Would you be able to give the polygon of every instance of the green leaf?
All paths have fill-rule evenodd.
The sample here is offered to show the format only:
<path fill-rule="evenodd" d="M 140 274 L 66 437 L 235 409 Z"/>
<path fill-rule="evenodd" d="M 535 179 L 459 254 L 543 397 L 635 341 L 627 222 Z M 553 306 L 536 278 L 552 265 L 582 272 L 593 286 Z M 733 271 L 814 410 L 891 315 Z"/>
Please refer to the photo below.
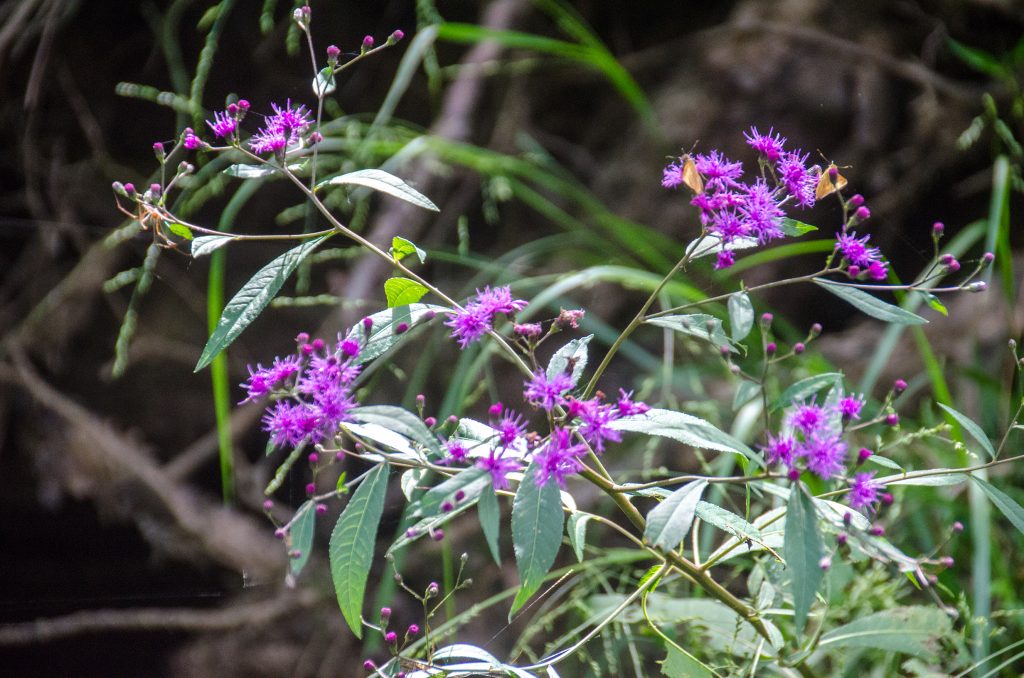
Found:
<path fill-rule="evenodd" d="M 977 423 L 965 415 L 942 403 L 936 404 L 945 411 L 957 421 L 969 435 L 979 443 L 988 455 L 990 459 L 995 459 L 996 452 L 988 437 Z"/>
<path fill-rule="evenodd" d="M 305 257 L 330 236 L 324 236 L 303 243 L 276 258 L 255 274 L 227 304 L 214 331 L 208 340 L 194 371 L 198 371 L 209 365 L 217 355 L 227 348 L 262 311 L 278 292 L 284 283 Z"/>
<path fill-rule="evenodd" d="M 965 474 L 951 474 L 947 473 L 942 475 L 923 476 L 917 477 L 913 476 L 902 479 L 890 480 L 886 479 L 886 485 L 892 485 L 931 486 L 947 486 L 956 485 L 967 481 L 969 476 Z M 950 469 L 933 469 L 937 471 Z"/>
<path fill-rule="evenodd" d="M 982 489 L 992 502 L 1021 533 L 1024 533 L 1024 509 L 1012 498 L 997 488 L 986 481 L 976 476 L 971 476 L 972 481 L 974 482 Z"/>
<path fill-rule="evenodd" d="M 579 562 L 583 562 L 586 536 L 586 526 L 590 519 L 590 515 L 577 512 L 575 512 L 570 515 L 567 528 L 567 533 L 570 543 Z"/>
<path fill-rule="evenodd" d="M 684 413 L 660 409 L 652 409 L 643 414 L 627 416 L 609 423 L 610 428 L 669 438 L 700 449 L 739 453 L 762 465 L 759 455 L 754 453 L 748 446 L 704 420 Z"/>
<path fill-rule="evenodd" d="M 317 186 L 317 190 L 326 185 L 356 185 L 366 187 L 376 191 L 381 192 L 423 208 L 433 211 L 440 211 L 434 203 L 400 179 L 389 173 L 378 169 L 365 169 L 331 178 Z"/>
<path fill-rule="evenodd" d="M 191 255 L 196 258 L 208 255 L 231 242 L 235 238 L 228 236 L 212 235 L 214 236 L 201 236 L 194 239 L 191 244 Z"/>
<path fill-rule="evenodd" d="M 707 314 L 688 314 L 663 316 L 646 320 L 648 324 L 667 328 L 710 342 L 715 348 L 719 349 L 723 346 L 728 346 L 732 352 L 736 352 L 723 329 L 721 320 Z"/>
<path fill-rule="evenodd" d="M 727 533 L 742 539 L 762 540 L 761 530 L 738 515 L 719 506 L 708 502 L 700 501 L 696 507 L 696 516 L 705 522 L 715 526 Z"/>
<path fill-rule="evenodd" d="M 923 292 L 922 293 L 927 302 L 929 307 L 943 315 L 948 317 L 948 311 L 946 307 L 933 293 Z"/>
<path fill-rule="evenodd" d="M 389 469 L 387 464 L 381 464 L 368 473 L 341 514 L 332 533 L 329 545 L 329 556 L 331 573 L 339 606 L 346 621 L 357 638 L 362 638 L 362 608 L 366 585 L 373 559 L 376 536 L 383 510 Z"/>
<path fill-rule="evenodd" d="M 872 454 L 867 460 L 868 462 L 903 473 L 906 470 L 896 462 L 884 456 L 876 454 Z"/>
<path fill-rule="evenodd" d="M 993 55 L 955 40 L 947 36 L 947 44 L 953 54 L 970 67 L 978 71 L 999 79 L 1010 77 L 1010 73 L 1004 65 Z"/>
<path fill-rule="evenodd" d="M 188 241 L 193 240 L 192 230 L 183 224 L 174 222 L 165 222 L 169 230 L 174 234 Z"/>
<path fill-rule="evenodd" d="M 882 301 L 858 288 L 821 279 L 813 279 L 814 283 L 854 306 L 869 316 L 894 324 L 907 325 L 915 325 L 928 324 L 927 320 L 900 307 Z"/>
<path fill-rule="evenodd" d="M 783 224 L 782 229 L 785 235 L 791 237 L 799 237 L 811 232 L 817 231 L 818 227 L 793 219 L 787 217 L 783 219 Z"/>
<path fill-rule="evenodd" d="M 538 589 L 554 561 L 560 546 L 564 520 L 559 488 L 552 477 L 543 485 L 538 485 L 536 480 L 539 469 L 534 462 L 527 469 L 514 498 L 511 520 L 513 544 L 520 581 L 520 586 L 509 613 L 510 619 Z"/>
<path fill-rule="evenodd" d="M 289 557 L 289 568 L 292 576 L 298 576 L 308 561 L 313 544 L 315 521 L 315 504 L 311 501 L 305 501 L 295 513 L 300 516 L 292 524 L 289 534 L 289 551 L 298 551 L 299 557 Z"/>
<path fill-rule="evenodd" d="M 742 380 L 738 384 L 734 396 L 732 406 L 734 412 L 744 405 L 760 394 L 762 386 L 752 381 Z"/>
<path fill-rule="evenodd" d="M 648 513 L 646 527 L 644 533 L 644 540 L 656 548 L 667 552 L 676 549 L 686 536 L 692 525 L 697 505 L 704 490 L 708 484 L 706 480 L 701 479 L 687 484 L 675 491 Z"/>
<path fill-rule="evenodd" d="M 347 493 L 347 489 L 345 485 L 347 478 L 347 471 L 342 471 L 339 475 L 338 479 L 336 483 L 336 491 L 343 494 Z"/>
<path fill-rule="evenodd" d="M 728 303 L 728 310 L 730 321 L 730 335 L 733 341 L 740 341 L 748 335 L 753 327 L 754 321 L 754 308 L 746 292 L 740 291 L 729 296 Z"/>
<path fill-rule="evenodd" d="M 248 179 L 264 177 L 275 173 L 276 169 L 272 167 L 255 165 L 234 164 L 223 170 L 223 173 L 232 176 L 239 178 Z"/>
<path fill-rule="evenodd" d="M 574 388 L 582 375 L 588 361 L 588 345 L 595 335 L 590 335 L 569 341 L 554 354 L 549 362 L 546 372 L 547 379 L 551 379 L 569 369 L 571 363 L 571 380 Z"/>
<path fill-rule="evenodd" d="M 667 654 L 666 658 L 660 662 L 662 675 L 672 678 L 698 678 L 709 677 L 718 675 L 695 657 L 675 644 L 665 643 Z"/>
<path fill-rule="evenodd" d="M 772 411 L 789 406 L 793 402 L 801 401 L 827 387 L 834 388 L 842 384 L 843 374 L 836 372 L 816 375 L 797 381 L 785 390 L 773 404 L 771 409 Z"/>
<path fill-rule="evenodd" d="M 812 501 L 801 483 L 790 494 L 786 512 L 784 551 L 794 604 L 794 618 L 797 629 L 803 630 L 808 613 L 818 591 L 823 575 L 820 563 L 823 552 L 821 538 L 818 531 L 817 518 Z"/>
<path fill-rule="evenodd" d="M 354 361 L 360 364 L 368 362 L 380 356 L 403 339 L 404 333 L 396 333 L 397 328 L 404 323 L 406 331 L 422 319 L 429 319 L 440 313 L 448 311 L 447 307 L 437 305 L 417 303 L 402 307 L 391 308 L 368 316 L 372 326 L 368 334 L 360 322 L 351 329 L 346 338 L 359 341 L 361 348 Z"/>
<path fill-rule="evenodd" d="M 429 291 L 428 288 L 417 282 L 406 278 L 391 278 L 385 281 L 384 288 L 389 309 L 401 306 L 406 306 L 417 302 Z"/>
<path fill-rule="evenodd" d="M 492 482 L 491 475 L 487 470 L 475 467 L 469 467 L 428 490 L 419 500 L 408 507 L 409 515 L 415 517 L 429 517 L 440 513 L 440 507 L 443 502 L 452 500 L 457 491 L 462 490 L 468 497 L 478 495 L 486 485 Z"/>
<path fill-rule="evenodd" d="M 852 622 L 825 633 L 819 643 L 819 648 L 824 649 L 828 647 L 869 648 L 912 655 L 929 660 L 938 660 L 943 640 L 952 634 L 951 619 L 941 610 L 936 607 L 914 606 L 892 608 L 861 617 Z"/>
<path fill-rule="evenodd" d="M 407 239 L 396 236 L 392 240 L 392 244 L 390 252 L 393 257 L 396 261 L 401 261 L 404 257 L 415 254 L 419 260 L 421 264 L 425 262 L 426 256 L 426 252 Z"/>
<path fill-rule="evenodd" d="M 312 82 L 312 89 L 315 96 L 319 97 L 328 95 L 336 90 L 335 69 L 329 66 L 322 69 L 315 77 Z"/>
<path fill-rule="evenodd" d="M 440 457 L 442 453 L 437 438 L 416 414 L 397 406 L 382 405 L 378 406 L 363 406 L 354 408 L 348 413 L 355 421 L 377 424 L 417 443 L 428 450 L 434 457 Z"/>
<path fill-rule="evenodd" d="M 477 507 L 481 528 L 493 559 L 498 566 L 502 565 L 499 547 L 500 521 L 500 510 L 496 494 L 492 483 L 488 483 L 481 490 Z"/>

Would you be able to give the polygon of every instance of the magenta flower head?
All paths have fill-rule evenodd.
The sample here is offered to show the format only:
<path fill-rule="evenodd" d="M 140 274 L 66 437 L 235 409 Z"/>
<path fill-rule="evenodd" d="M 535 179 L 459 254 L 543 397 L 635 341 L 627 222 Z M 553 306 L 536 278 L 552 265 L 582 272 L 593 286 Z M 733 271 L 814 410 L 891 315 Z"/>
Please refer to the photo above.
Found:
<path fill-rule="evenodd" d="M 206 123 L 214 133 L 217 138 L 230 139 L 235 133 L 237 129 L 237 123 L 235 117 L 226 112 L 216 112 L 213 121 L 207 120 Z"/>
<path fill-rule="evenodd" d="M 773 128 L 770 128 L 768 134 L 761 134 L 756 127 L 751 127 L 750 133 L 743 133 L 748 145 L 759 153 L 764 159 L 770 163 L 775 163 L 780 159 L 784 150 L 784 146 L 786 142 L 786 138 L 774 132 Z"/>
<path fill-rule="evenodd" d="M 193 128 L 185 128 L 182 138 L 183 146 L 189 150 L 194 150 L 200 147 L 201 141 L 195 134 Z"/>
<path fill-rule="evenodd" d="M 854 477 L 853 481 L 850 486 L 849 501 L 851 507 L 855 509 L 861 509 L 869 507 L 875 503 L 878 499 L 878 493 L 880 486 L 877 482 L 873 480 L 875 472 L 871 472 L 857 473 Z"/>
<path fill-rule="evenodd" d="M 525 383 L 524 398 L 533 405 L 549 412 L 553 410 L 555 406 L 567 404 L 563 394 L 573 387 L 571 375 L 564 373 L 560 373 L 549 379 L 543 370 L 537 370 L 529 381 Z"/>
<path fill-rule="evenodd" d="M 272 103 L 274 115 L 267 117 L 265 126 L 258 131 L 249 141 L 250 148 L 255 153 L 259 154 L 267 152 L 282 154 L 290 146 L 297 145 L 301 140 L 301 136 L 312 123 L 311 113 L 304 105 L 292 106 L 289 98 L 284 108 Z"/>
<path fill-rule="evenodd" d="M 492 484 L 495 490 L 509 488 L 508 473 L 522 469 L 520 464 L 514 460 L 502 457 L 492 449 L 488 456 L 480 459 L 477 463 L 477 467 L 488 471 L 492 477 Z"/>

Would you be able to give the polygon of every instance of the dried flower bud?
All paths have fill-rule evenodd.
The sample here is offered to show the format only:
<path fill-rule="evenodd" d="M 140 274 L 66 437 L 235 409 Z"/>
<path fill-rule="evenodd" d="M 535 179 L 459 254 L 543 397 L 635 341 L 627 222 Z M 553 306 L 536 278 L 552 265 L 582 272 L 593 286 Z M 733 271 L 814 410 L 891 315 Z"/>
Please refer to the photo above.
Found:
<path fill-rule="evenodd" d="M 554 322 L 556 327 L 563 329 L 567 328 L 578 329 L 580 321 L 586 313 L 581 309 L 567 310 L 562 308 L 559 315 Z"/>

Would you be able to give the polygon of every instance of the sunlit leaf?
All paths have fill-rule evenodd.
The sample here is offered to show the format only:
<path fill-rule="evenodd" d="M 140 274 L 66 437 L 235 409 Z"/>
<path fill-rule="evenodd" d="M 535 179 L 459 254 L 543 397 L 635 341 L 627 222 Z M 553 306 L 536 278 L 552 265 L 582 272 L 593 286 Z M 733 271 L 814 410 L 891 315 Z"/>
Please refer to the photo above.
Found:
<path fill-rule="evenodd" d="M 226 245 L 234 239 L 232 236 L 211 235 L 213 236 L 202 236 L 194 238 L 191 243 L 191 253 L 194 258 L 205 256 Z"/>
<path fill-rule="evenodd" d="M 747 293 L 742 291 L 729 295 L 728 304 L 728 310 L 730 321 L 730 335 L 733 341 L 740 341 L 748 335 L 753 327 L 754 321 L 754 309 Z"/>
<path fill-rule="evenodd" d="M 971 437 L 978 442 L 988 455 L 990 459 L 995 459 L 996 452 L 988 437 L 978 424 L 965 415 L 942 403 L 936 404 L 956 420 Z"/>
<path fill-rule="evenodd" d="M 259 178 L 274 174 L 277 170 L 272 167 L 257 165 L 234 164 L 223 170 L 223 173 L 234 177 L 246 179 Z"/>
<path fill-rule="evenodd" d="M 331 573 L 339 606 L 346 621 L 357 638 L 362 638 L 362 609 L 366 585 L 373 559 L 376 536 L 383 509 L 389 469 L 387 464 L 381 464 L 369 472 L 357 489 L 336 523 L 329 543 L 329 556 Z"/>
<path fill-rule="evenodd" d="M 362 322 L 356 324 L 345 337 L 359 342 L 361 346 L 359 354 L 353 359 L 358 363 L 366 363 L 378 357 L 401 341 L 405 332 L 421 320 L 429 320 L 439 313 L 448 311 L 447 307 L 437 305 L 416 303 L 405 306 L 391 308 L 371 315 Z M 369 330 L 365 330 L 365 321 L 371 325 Z"/>
<path fill-rule="evenodd" d="M 389 309 L 401 306 L 406 306 L 417 302 L 429 291 L 427 287 L 418 282 L 405 278 L 391 278 L 384 282 L 384 289 Z"/>
<path fill-rule="evenodd" d="M 689 531 L 692 525 L 697 505 L 707 484 L 707 480 L 701 479 L 687 484 L 675 491 L 648 513 L 644 539 L 653 546 L 664 551 L 671 551 L 678 547 Z"/>
<path fill-rule="evenodd" d="M 571 367 L 570 375 L 573 387 L 578 383 L 588 362 L 588 345 L 595 335 L 590 335 L 577 339 L 571 340 L 557 351 L 550 360 L 546 371 L 547 378 L 552 379 L 559 374 L 566 372 Z"/>
<path fill-rule="evenodd" d="M 723 329 L 721 320 L 709 314 L 697 314 L 675 315 L 662 316 L 646 320 L 648 324 L 668 328 L 709 342 L 717 349 L 727 345 L 732 352 L 736 351 Z"/>
<path fill-rule="evenodd" d="M 336 87 L 335 74 L 335 69 L 329 66 L 322 69 L 315 77 L 312 82 L 312 87 L 314 95 L 318 97 L 327 95 L 335 91 Z"/>
<path fill-rule="evenodd" d="M 915 325 L 928 324 L 927 320 L 898 306 L 887 303 L 855 287 L 816 278 L 813 282 L 872 317 L 894 324 L 909 325 Z"/>
<path fill-rule="evenodd" d="M 392 240 L 392 244 L 390 252 L 396 261 L 400 261 L 407 256 L 415 254 L 419 260 L 421 264 L 425 262 L 426 256 L 426 252 L 410 241 L 401 237 L 395 236 Z"/>
<path fill-rule="evenodd" d="M 437 207 L 433 202 L 400 179 L 389 173 L 378 169 L 365 169 L 331 178 L 316 186 L 318 190 L 325 185 L 357 185 L 381 192 L 423 208 L 434 211 L 439 211 Z"/>

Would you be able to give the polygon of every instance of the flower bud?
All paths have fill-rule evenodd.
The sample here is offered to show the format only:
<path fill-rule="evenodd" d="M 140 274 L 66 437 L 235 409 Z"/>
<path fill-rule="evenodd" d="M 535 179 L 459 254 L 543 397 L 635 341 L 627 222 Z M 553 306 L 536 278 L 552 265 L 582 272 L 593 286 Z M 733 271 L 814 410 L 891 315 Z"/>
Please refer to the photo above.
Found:
<path fill-rule="evenodd" d="M 775 354 L 777 350 L 777 346 L 775 342 L 770 342 L 766 345 L 765 349 L 767 356 L 771 356 Z"/>
<path fill-rule="evenodd" d="M 368 659 L 364 661 L 363 666 L 364 670 L 368 672 L 374 672 L 377 668 L 375 664 L 372 660 Z"/>
<path fill-rule="evenodd" d="M 284 539 L 287 533 L 283 528 L 277 528 L 274 533 L 274 537 L 278 539 Z"/>
<path fill-rule="evenodd" d="M 445 513 L 449 512 L 454 509 L 454 505 L 449 501 L 444 501 L 440 507 L 441 511 Z"/>
<path fill-rule="evenodd" d="M 818 565 L 821 570 L 826 571 L 830 569 L 831 565 L 831 556 L 823 556 L 819 561 Z"/>
<path fill-rule="evenodd" d="M 977 281 L 968 285 L 965 289 L 969 292 L 976 293 L 980 292 L 984 292 L 987 288 L 987 283 L 984 281 Z"/>
<path fill-rule="evenodd" d="M 887 492 L 880 495 L 880 501 L 883 506 L 891 506 L 894 501 L 894 496 L 890 493 Z"/>
<path fill-rule="evenodd" d="M 500 416 L 504 408 L 503 404 L 500 402 L 496 402 L 490 406 L 488 411 L 490 416 L 495 417 Z"/>
<path fill-rule="evenodd" d="M 311 465 L 315 466 L 319 461 L 319 457 L 317 453 L 313 452 L 308 455 L 308 461 Z"/>
<path fill-rule="evenodd" d="M 890 413 L 885 417 L 885 421 L 887 425 L 895 427 L 899 424 L 899 416 L 895 413 Z"/>
<path fill-rule="evenodd" d="M 391 645 L 396 645 L 398 640 L 397 632 L 392 631 L 388 631 L 384 637 L 385 642 Z"/>
<path fill-rule="evenodd" d="M 430 598 L 435 597 L 439 594 L 439 584 L 436 582 L 430 582 L 426 590 L 426 597 Z"/>
<path fill-rule="evenodd" d="M 880 537 L 885 535 L 885 529 L 880 525 L 874 525 L 869 530 L 869 535 Z"/>
<path fill-rule="evenodd" d="M 837 544 L 840 546 L 845 546 L 848 541 L 848 535 L 845 533 L 839 533 L 836 538 Z"/>
<path fill-rule="evenodd" d="M 363 39 L 361 47 L 361 53 L 364 53 L 373 48 L 375 42 L 373 37 L 370 35 L 366 35 Z"/>
<path fill-rule="evenodd" d="M 263 502 L 262 506 L 264 511 L 269 511 L 273 508 L 274 504 L 274 502 L 270 499 L 268 499 Z"/>
<path fill-rule="evenodd" d="M 317 515 L 324 515 L 327 513 L 328 509 L 327 505 L 323 503 L 317 503 L 315 510 Z"/>
<path fill-rule="evenodd" d="M 861 448 L 858 453 L 857 460 L 858 458 L 858 464 L 864 463 L 867 459 L 871 457 L 873 453 L 870 449 L 865 448 Z"/>
<path fill-rule="evenodd" d="M 392 611 L 390 607 L 382 607 L 379 614 L 380 622 L 382 626 L 386 626 L 391 617 Z"/>
<path fill-rule="evenodd" d="M 870 211 L 867 207 L 862 205 L 856 209 L 855 216 L 859 221 L 864 221 L 868 219 L 871 215 Z"/>
<path fill-rule="evenodd" d="M 990 264 L 994 261 L 995 255 L 991 252 L 985 252 L 982 258 L 982 262 L 985 264 Z"/>
<path fill-rule="evenodd" d="M 303 30 L 308 29 L 309 24 L 311 17 L 311 11 L 310 6 L 306 5 L 295 9 L 293 12 L 293 19 Z"/>
<path fill-rule="evenodd" d="M 341 50 L 335 45 L 331 45 L 326 48 L 327 59 L 328 63 L 332 68 L 337 66 L 338 60 Z"/>
<path fill-rule="evenodd" d="M 822 325 L 819 323 L 814 323 L 810 328 L 809 333 L 811 337 L 816 337 L 820 335 L 823 329 Z"/>
<path fill-rule="evenodd" d="M 465 499 L 466 494 L 464 490 L 460 489 L 455 493 L 454 498 L 456 502 L 460 502 Z"/>
<path fill-rule="evenodd" d="M 901 394 L 907 389 L 908 385 L 906 381 L 902 379 L 896 379 L 894 383 L 893 389 L 896 394 Z"/>
<path fill-rule="evenodd" d="M 842 521 L 845 527 L 849 527 L 852 523 L 852 514 L 848 511 L 844 513 Z"/>
<path fill-rule="evenodd" d="M 802 342 L 797 342 L 793 347 L 794 353 L 798 355 L 802 354 L 806 348 L 805 344 Z"/>
<path fill-rule="evenodd" d="M 154 154 L 159 162 L 163 163 L 166 157 L 166 152 L 163 143 L 159 142 L 155 142 L 153 145 Z"/>
<path fill-rule="evenodd" d="M 800 471 L 794 468 L 787 471 L 787 477 L 790 481 L 795 482 L 799 481 L 800 475 Z"/>
<path fill-rule="evenodd" d="M 861 267 L 855 264 L 850 264 L 847 269 L 847 274 L 852 278 L 858 277 L 861 272 Z"/>
<path fill-rule="evenodd" d="M 939 559 L 939 564 L 947 568 L 953 566 L 955 561 L 951 556 L 944 556 Z"/>
<path fill-rule="evenodd" d="M 958 534 L 964 532 L 964 526 L 961 521 L 956 521 L 951 525 L 952 532 Z"/>
<path fill-rule="evenodd" d="M 125 185 L 118 181 L 114 181 L 112 184 L 112 189 L 116 194 L 128 198 L 128 193 L 125 188 Z"/>
<path fill-rule="evenodd" d="M 773 321 L 773 313 L 763 313 L 760 318 L 760 323 L 762 328 L 766 329 L 770 327 Z"/>
<path fill-rule="evenodd" d="M 411 527 L 406 530 L 405 535 L 407 539 L 412 539 L 418 536 L 419 532 L 416 528 Z"/>
<path fill-rule="evenodd" d="M 404 37 L 404 32 L 401 30 L 395 30 L 387 39 L 387 45 L 392 45 L 396 44 L 401 41 Z"/>
<path fill-rule="evenodd" d="M 394 331 L 396 335 L 405 333 L 409 328 L 409 323 L 401 322 L 396 326 Z"/>
<path fill-rule="evenodd" d="M 364 317 L 362 321 L 362 325 L 365 332 L 370 332 L 373 326 L 373 321 L 371 317 Z"/>
<path fill-rule="evenodd" d="M 443 540 L 445 536 L 443 529 L 437 528 L 432 532 L 431 537 L 434 541 L 438 541 L 438 542 Z"/>
<path fill-rule="evenodd" d="M 944 223 L 936 221 L 932 226 L 932 231 L 933 235 L 937 237 L 942 235 L 944 232 Z"/>
<path fill-rule="evenodd" d="M 315 483 L 308 483 L 305 488 L 306 493 L 309 497 L 316 493 L 316 487 Z"/>
<path fill-rule="evenodd" d="M 831 165 L 828 169 L 827 174 L 830 180 L 834 182 L 838 179 L 839 175 L 838 169 L 835 165 Z"/>
<path fill-rule="evenodd" d="M 414 636 L 419 634 L 420 630 L 419 626 L 415 624 L 411 624 L 407 630 L 406 635 L 410 636 Z"/>
<path fill-rule="evenodd" d="M 434 417 L 428 417 L 424 419 L 424 424 L 429 428 L 433 428 L 436 424 L 436 418 Z"/>
<path fill-rule="evenodd" d="M 861 207 L 864 203 L 864 197 L 860 194 L 855 194 L 849 199 L 847 204 L 851 207 L 856 208 Z"/>

